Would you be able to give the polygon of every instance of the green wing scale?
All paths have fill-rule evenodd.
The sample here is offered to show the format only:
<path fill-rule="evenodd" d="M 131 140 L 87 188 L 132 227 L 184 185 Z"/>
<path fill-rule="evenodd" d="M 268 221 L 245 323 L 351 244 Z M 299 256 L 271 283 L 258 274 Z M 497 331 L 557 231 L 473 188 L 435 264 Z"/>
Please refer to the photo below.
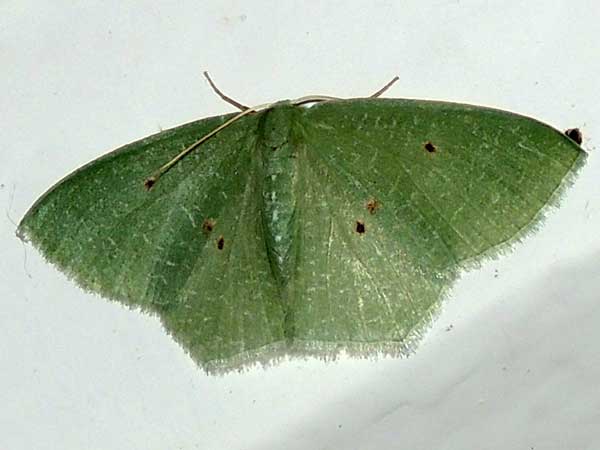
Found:
<path fill-rule="evenodd" d="M 538 223 L 542 213 L 586 158 L 580 147 L 559 131 L 527 117 L 488 108 L 440 102 L 392 99 L 360 99 L 323 102 L 307 108 L 284 101 L 260 112 L 246 115 L 216 134 L 172 167 L 148 192 L 142 182 L 160 166 L 233 116 L 213 117 L 177 127 L 120 148 L 75 171 L 44 194 L 23 218 L 19 230 L 53 263 L 88 290 L 158 315 L 169 332 L 203 368 L 219 370 L 284 354 L 311 353 L 327 355 L 343 350 L 368 355 L 379 353 L 403 354 L 411 350 L 461 269 L 469 266 L 519 238 Z"/>

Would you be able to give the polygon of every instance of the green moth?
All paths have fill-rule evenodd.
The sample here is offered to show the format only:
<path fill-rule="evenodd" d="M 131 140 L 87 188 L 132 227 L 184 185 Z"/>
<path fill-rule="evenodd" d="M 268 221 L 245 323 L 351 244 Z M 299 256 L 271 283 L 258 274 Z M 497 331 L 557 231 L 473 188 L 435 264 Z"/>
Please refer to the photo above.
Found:
<path fill-rule="evenodd" d="M 78 169 L 51 188 L 32 207 L 19 225 L 19 235 L 30 240 L 47 258 L 87 290 L 158 315 L 169 333 L 207 370 L 222 370 L 287 354 L 330 355 L 342 350 L 363 355 L 409 353 L 440 307 L 441 301 L 459 272 L 517 240 L 539 222 L 545 206 L 553 202 L 586 158 L 575 129 L 566 135 L 534 119 L 496 109 L 437 101 L 374 98 L 369 98 L 343 100 L 317 96 L 275 103 L 263 108 L 247 108 L 236 103 L 243 112 L 203 119 L 167 130 L 122 147 Z"/>

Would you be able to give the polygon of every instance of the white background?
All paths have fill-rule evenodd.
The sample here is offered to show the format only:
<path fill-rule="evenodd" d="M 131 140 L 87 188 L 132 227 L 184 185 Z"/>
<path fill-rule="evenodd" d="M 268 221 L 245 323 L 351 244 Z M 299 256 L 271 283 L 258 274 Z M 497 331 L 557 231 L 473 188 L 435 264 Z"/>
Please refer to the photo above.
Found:
<path fill-rule="evenodd" d="M 290 2 L 282 1 L 48 1 L 4 0 L 0 5 L 0 352 L 0 450 L 134 449 L 599 449 L 600 437 L 600 163 L 596 148 L 600 140 L 600 8 L 595 1 L 369 1 Z M 398 73 L 400 80 L 385 96 L 441 99 L 494 106 L 536 117 L 561 129 L 580 126 L 590 155 L 585 169 L 541 230 L 506 255 L 463 277 L 415 354 L 407 359 L 360 360 L 343 358 L 337 361 L 296 360 L 217 377 L 204 374 L 164 332 L 158 320 L 81 291 L 14 235 L 14 224 L 53 182 L 90 160 L 125 143 L 196 118 L 233 111 L 214 94 L 200 74 L 208 69 L 221 89 L 248 105 L 311 94 L 353 97 L 369 95 Z"/>

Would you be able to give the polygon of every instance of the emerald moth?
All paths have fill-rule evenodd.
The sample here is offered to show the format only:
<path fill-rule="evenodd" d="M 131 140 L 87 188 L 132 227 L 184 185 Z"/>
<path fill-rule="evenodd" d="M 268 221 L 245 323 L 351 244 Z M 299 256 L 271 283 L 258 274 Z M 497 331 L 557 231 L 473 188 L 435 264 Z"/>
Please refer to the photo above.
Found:
<path fill-rule="evenodd" d="M 440 309 L 440 304 L 459 273 L 512 244 L 538 225 L 548 205 L 554 203 L 585 158 L 576 129 L 565 134 L 535 119 L 491 108 L 438 101 L 378 98 L 385 88 L 371 97 L 351 99 L 314 96 L 249 109 L 225 96 L 211 83 L 218 94 L 242 112 L 202 119 L 167 130 L 116 149 L 73 172 L 46 192 L 25 215 L 17 232 L 32 242 L 48 259 L 85 289 L 157 315 L 173 338 L 206 370 L 222 370 L 293 354 L 335 355 L 339 350 L 359 355 L 408 354 Z"/>

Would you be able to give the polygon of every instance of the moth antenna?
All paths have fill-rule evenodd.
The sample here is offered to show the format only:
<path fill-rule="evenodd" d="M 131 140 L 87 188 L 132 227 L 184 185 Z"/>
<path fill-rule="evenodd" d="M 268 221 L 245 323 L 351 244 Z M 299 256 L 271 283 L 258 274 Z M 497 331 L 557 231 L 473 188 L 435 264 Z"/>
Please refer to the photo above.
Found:
<path fill-rule="evenodd" d="M 256 106 L 251 108 L 241 104 L 230 98 L 221 92 L 214 84 L 207 71 L 204 71 L 204 75 L 215 92 L 224 100 L 242 111 L 237 114 L 186 148 L 168 162 L 162 166 L 153 174 L 144 180 L 144 186 L 147 191 L 150 191 L 158 181 L 162 175 L 193 150 L 208 139 L 220 131 L 246 115 L 272 106 L 272 103 Z M 292 101 L 292 104 L 299 105 L 305 103 L 329 101 L 339 99 L 335 97 L 323 96 L 306 96 Z M 400 78 L 396 76 L 381 89 L 371 96 L 371 98 L 377 98 L 382 94 L 394 83 Z"/>
<path fill-rule="evenodd" d="M 222 130 L 243 117 L 259 110 L 268 108 L 272 106 L 272 103 L 268 103 L 249 108 L 247 108 L 229 119 L 225 122 L 208 133 L 183 150 L 171 160 L 162 166 L 150 176 L 144 180 L 144 186 L 147 191 L 150 191 L 158 181 L 163 174 L 165 173 L 184 157 L 199 146 L 201 144 Z"/>
<path fill-rule="evenodd" d="M 211 87 L 219 97 L 228 103 L 241 110 L 241 111 L 245 111 L 249 109 L 248 107 L 234 100 L 228 96 L 218 89 L 210 77 L 207 71 L 204 71 L 203 74 L 208 81 Z"/>
<path fill-rule="evenodd" d="M 399 76 L 395 76 L 395 77 L 379 90 L 370 96 L 370 98 L 376 98 L 380 96 L 392 86 L 395 82 L 399 80 Z"/>
<path fill-rule="evenodd" d="M 317 95 L 307 95 L 309 96 L 304 96 L 291 101 L 292 105 L 301 105 L 307 103 L 312 103 L 323 102 L 328 101 L 341 100 L 341 98 L 329 96 Z"/>

